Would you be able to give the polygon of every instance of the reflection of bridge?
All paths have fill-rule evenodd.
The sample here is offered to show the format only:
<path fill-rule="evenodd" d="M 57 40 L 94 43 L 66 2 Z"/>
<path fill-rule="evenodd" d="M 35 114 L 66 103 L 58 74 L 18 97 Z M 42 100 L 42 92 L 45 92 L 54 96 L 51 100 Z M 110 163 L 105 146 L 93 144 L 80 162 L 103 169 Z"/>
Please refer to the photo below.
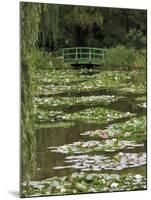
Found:
<path fill-rule="evenodd" d="M 73 47 L 71 48 L 67 48 L 61 49 L 62 55 L 65 63 L 70 64 L 91 64 L 98 65 L 103 64 L 104 60 L 105 51 L 107 50 L 99 48 L 82 47 Z"/>

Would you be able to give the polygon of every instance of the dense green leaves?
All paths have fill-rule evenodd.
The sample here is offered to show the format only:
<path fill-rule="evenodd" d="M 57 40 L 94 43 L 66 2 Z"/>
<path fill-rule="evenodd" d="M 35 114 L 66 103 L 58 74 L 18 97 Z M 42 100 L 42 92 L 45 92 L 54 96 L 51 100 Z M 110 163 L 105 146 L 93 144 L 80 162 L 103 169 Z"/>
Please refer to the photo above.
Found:
<path fill-rule="evenodd" d="M 65 154 L 80 154 L 94 152 L 112 152 L 121 150 L 126 149 L 133 149 L 136 147 L 143 147 L 143 144 L 138 144 L 134 141 L 120 140 L 118 140 L 114 138 L 112 139 L 107 139 L 103 141 L 97 141 L 93 140 L 85 142 L 81 141 L 82 142 L 76 142 L 72 144 L 62 145 L 64 146 L 52 147 L 48 147 L 48 149 L 51 149 L 51 152 L 57 152 Z"/>
<path fill-rule="evenodd" d="M 30 183 L 30 189 L 28 194 L 27 194 L 24 189 L 23 192 L 25 197 L 35 196 L 50 195 L 67 194 L 84 193 L 105 192 L 122 191 L 126 191 L 142 189 L 146 189 L 146 179 L 140 174 L 134 174 L 128 173 L 127 176 L 126 176 L 122 174 L 118 175 L 120 174 L 95 173 L 91 173 L 89 174 L 85 172 L 80 172 L 82 173 L 74 173 L 70 176 L 64 176 L 59 178 L 57 177 L 50 178 L 43 181 L 34 181 Z M 23 183 L 23 187 L 25 184 L 27 183 Z"/>
<path fill-rule="evenodd" d="M 82 29 L 87 28 L 91 30 L 95 24 L 96 25 L 99 27 L 102 27 L 103 23 L 103 19 L 101 14 L 101 10 L 99 8 L 83 7 L 74 7 L 74 14 L 75 24 L 80 25 Z"/>
<path fill-rule="evenodd" d="M 113 124 L 107 127 L 106 129 L 102 130 L 89 131 L 84 133 L 80 133 L 83 135 L 87 135 L 93 138 L 95 138 L 102 139 L 105 134 L 106 136 L 106 138 L 112 138 L 116 137 L 118 139 L 134 140 L 138 142 L 143 142 L 146 138 L 146 124 L 145 117 L 143 116 L 139 117 L 133 117 L 129 120 L 123 123 Z"/>
<path fill-rule="evenodd" d="M 33 94 L 35 90 L 35 86 L 33 83 L 33 76 L 35 69 L 35 60 L 36 58 L 34 54 L 34 51 L 36 47 L 36 43 L 38 38 L 38 27 L 40 18 L 39 17 L 40 9 L 40 5 L 31 3 L 27 4 L 22 2 L 21 5 L 20 16 L 21 14 L 21 101 L 22 99 L 21 106 L 22 115 L 21 122 L 21 151 L 22 155 L 21 159 L 22 175 L 23 180 L 25 179 L 27 182 L 27 191 L 28 189 L 28 183 L 31 177 L 35 172 L 35 152 L 36 144 L 34 124 L 34 114 L 32 111 L 34 104 Z"/>
<path fill-rule="evenodd" d="M 136 10 L 109 8 L 102 8 L 83 6 L 57 5 L 43 4 L 42 9 L 39 40 L 39 46 L 44 48 L 49 51 L 59 49 L 57 48 L 68 46 L 82 46 L 107 47 L 107 48 L 114 47 L 118 45 L 124 45 L 130 47 L 141 49 L 142 48 L 146 48 L 146 11 L 142 10 Z"/>
<path fill-rule="evenodd" d="M 105 57 L 104 63 L 106 68 L 110 67 L 112 69 L 119 69 L 121 68 L 126 69 L 130 68 L 133 69 L 134 65 L 134 49 L 129 49 L 122 46 L 118 46 L 115 48 L 107 50 Z"/>
<path fill-rule="evenodd" d="M 96 73 L 100 71 L 93 69 L 95 70 L 88 70 L 88 72 L 81 69 L 82 70 L 75 70 L 70 69 L 65 70 L 41 70 L 37 71 L 35 75 L 35 79 L 37 86 L 37 95 L 48 97 L 46 96 L 52 96 L 53 94 L 57 94 L 66 93 L 66 97 L 72 94 L 81 92 L 100 91 L 105 89 L 109 91 L 106 93 L 119 94 L 120 97 L 121 96 L 127 92 L 132 92 L 141 93 L 145 92 L 146 83 L 145 76 L 145 72 L 139 71 L 132 71 L 128 72 L 124 71 L 105 71 L 98 73 Z"/>

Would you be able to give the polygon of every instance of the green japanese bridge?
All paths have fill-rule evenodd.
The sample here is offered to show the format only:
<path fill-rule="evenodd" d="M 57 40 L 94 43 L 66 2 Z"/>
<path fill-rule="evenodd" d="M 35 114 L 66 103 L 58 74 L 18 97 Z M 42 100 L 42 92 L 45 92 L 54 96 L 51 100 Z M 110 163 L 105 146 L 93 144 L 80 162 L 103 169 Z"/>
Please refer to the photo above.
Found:
<path fill-rule="evenodd" d="M 103 64 L 104 60 L 104 56 L 105 56 L 106 49 L 99 48 L 81 47 L 74 47 L 70 48 L 65 48 L 61 49 L 61 52 L 65 63 L 74 65 L 87 64 L 95 65 L 99 65 Z"/>

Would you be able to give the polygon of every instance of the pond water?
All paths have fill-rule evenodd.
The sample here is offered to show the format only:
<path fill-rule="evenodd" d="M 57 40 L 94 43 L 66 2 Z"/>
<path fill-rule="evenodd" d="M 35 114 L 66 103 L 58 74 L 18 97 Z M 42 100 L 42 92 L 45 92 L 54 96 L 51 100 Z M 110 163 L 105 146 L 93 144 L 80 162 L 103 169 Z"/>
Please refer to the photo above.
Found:
<path fill-rule="evenodd" d="M 42 70 L 38 71 L 34 80 L 37 84 L 37 92 L 35 95 L 35 111 L 37 131 L 36 135 L 37 139 L 37 172 L 31 184 L 31 190 L 29 196 L 45 194 L 45 195 L 71 193 L 76 193 L 130 190 L 146 189 L 146 76 L 144 72 L 140 71 L 132 71 L 128 72 L 122 71 L 106 71 L 90 69 L 72 69 L 70 70 L 52 70 L 54 71 Z M 105 184 L 106 180 L 110 180 L 110 185 Z M 104 181 L 104 185 L 101 188 L 102 182 L 100 181 Z M 96 176 L 102 178 L 96 180 Z M 76 184 L 71 182 L 75 180 Z"/>

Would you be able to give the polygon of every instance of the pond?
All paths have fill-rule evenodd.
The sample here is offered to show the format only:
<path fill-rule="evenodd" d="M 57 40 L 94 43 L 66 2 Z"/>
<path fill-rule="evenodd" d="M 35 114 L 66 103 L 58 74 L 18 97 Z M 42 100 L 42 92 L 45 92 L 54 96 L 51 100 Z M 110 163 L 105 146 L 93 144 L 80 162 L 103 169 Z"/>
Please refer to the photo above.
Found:
<path fill-rule="evenodd" d="M 30 189 L 27 194 L 24 188 L 25 196 L 54 195 L 78 193 L 88 193 L 97 192 L 135 190 L 146 189 L 146 74 L 142 71 L 105 71 L 97 69 L 69 69 L 65 70 L 38 70 L 34 79 L 37 86 L 37 90 L 35 96 L 35 104 L 34 111 L 36 120 L 37 154 L 37 172 L 30 184 Z M 24 181 L 23 188 L 27 184 Z"/>

